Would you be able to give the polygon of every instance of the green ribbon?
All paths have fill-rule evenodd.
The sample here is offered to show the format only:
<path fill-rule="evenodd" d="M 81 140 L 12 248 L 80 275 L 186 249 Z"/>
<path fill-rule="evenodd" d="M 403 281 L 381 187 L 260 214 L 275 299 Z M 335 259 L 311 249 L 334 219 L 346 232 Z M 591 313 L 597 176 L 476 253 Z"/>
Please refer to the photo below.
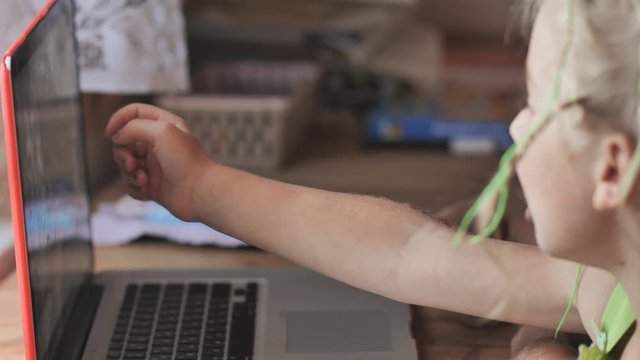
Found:
<path fill-rule="evenodd" d="M 579 349 L 580 353 L 578 360 L 609 360 L 608 356 L 637 319 L 628 297 L 621 284 L 618 284 L 614 290 L 607 304 L 599 326 L 594 323 L 594 328 L 596 335 L 596 341 L 590 346 L 581 345 Z"/>
<path fill-rule="evenodd" d="M 496 206 L 493 210 L 491 221 L 482 228 L 478 229 L 478 233 L 468 241 L 472 244 L 476 244 L 488 237 L 497 229 L 504 216 L 509 193 L 509 182 L 516 162 L 528 147 L 534 139 L 549 122 L 555 112 L 561 109 L 560 103 L 563 86 L 563 78 L 568 62 L 569 55 L 574 35 L 574 26 L 575 12 L 574 6 L 575 0 L 565 0 L 567 4 L 567 27 L 563 47 L 554 76 L 553 84 L 543 111 L 537 114 L 531 127 L 517 144 L 513 144 L 502 156 L 499 169 L 473 205 L 466 213 L 452 240 L 453 244 L 457 246 L 461 244 L 465 238 L 473 221 L 481 210 L 489 201 L 496 199 Z"/>

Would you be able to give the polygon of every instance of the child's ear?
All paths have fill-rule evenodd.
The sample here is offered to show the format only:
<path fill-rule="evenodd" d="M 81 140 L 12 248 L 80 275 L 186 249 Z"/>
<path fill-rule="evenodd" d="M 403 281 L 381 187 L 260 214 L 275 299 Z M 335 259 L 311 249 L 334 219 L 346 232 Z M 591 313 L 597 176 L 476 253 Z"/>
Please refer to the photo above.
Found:
<path fill-rule="evenodd" d="M 595 187 L 592 202 L 595 210 L 605 211 L 614 209 L 628 200 L 638 184 L 638 177 L 633 178 L 631 189 L 625 198 L 621 198 L 623 190 L 622 185 L 623 180 L 629 171 L 634 152 L 634 144 L 631 138 L 625 134 L 617 133 L 610 133 L 603 136 L 600 148 L 596 153 L 597 161 L 595 171 Z"/>

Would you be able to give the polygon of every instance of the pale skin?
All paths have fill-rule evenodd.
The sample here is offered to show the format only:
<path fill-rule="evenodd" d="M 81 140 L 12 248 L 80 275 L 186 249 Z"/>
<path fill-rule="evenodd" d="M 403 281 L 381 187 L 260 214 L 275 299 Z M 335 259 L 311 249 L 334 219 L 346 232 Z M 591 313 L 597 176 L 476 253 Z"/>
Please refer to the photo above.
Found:
<path fill-rule="evenodd" d="M 517 172 L 528 202 L 539 247 L 488 239 L 479 245 L 452 246 L 453 230 L 408 206 L 377 198 L 318 190 L 269 180 L 219 164 L 209 158 L 191 135 L 183 119 L 164 110 L 148 105 L 132 104 L 114 114 L 104 133 L 114 144 L 114 157 L 128 180 L 129 194 L 136 198 L 156 200 L 185 221 L 198 221 L 311 269 L 349 284 L 403 302 L 438 308 L 493 319 L 552 329 L 556 328 L 569 300 L 579 262 L 587 265 L 576 301 L 562 330 L 572 332 L 586 332 L 593 338 L 592 320 L 598 322 L 617 279 L 622 282 L 636 311 L 640 313 L 640 237 L 639 200 L 635 193 L 622 200 L 618 194 L 634 150 L 633 138 L 613 130 L 589 130 L 579 124 L 586 113 L 578 104 L 556 112 L 550 124 L 533 142 L 518 164 Z M 516 142 L 522 137 L 536 112 L 542 109 L 551 85 L 561 46 L 559 37 L 564 1 L 549 1 L 544 4 L 535 26 L 527 62 L 529 105 L 513 122 L 511 132 Z M 640 359 L 640 335 L 636 332 L 625 350 L 623 360 Z"/>

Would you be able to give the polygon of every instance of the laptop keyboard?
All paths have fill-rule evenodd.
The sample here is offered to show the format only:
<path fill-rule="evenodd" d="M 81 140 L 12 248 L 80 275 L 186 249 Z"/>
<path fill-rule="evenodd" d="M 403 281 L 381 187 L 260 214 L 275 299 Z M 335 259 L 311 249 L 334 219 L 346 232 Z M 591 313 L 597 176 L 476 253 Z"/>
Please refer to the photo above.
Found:
<path fill-rule="evenodd" d="M 240 360 L 253 359 L 258 283 L 251 282 L 246 284 L 226 283 L 207 284 L 203 283 L 177 284 L 132 284 L 127 287 L 107 355 L 107 360 L 137 360 L 141 359 L 158 360 Z"/>

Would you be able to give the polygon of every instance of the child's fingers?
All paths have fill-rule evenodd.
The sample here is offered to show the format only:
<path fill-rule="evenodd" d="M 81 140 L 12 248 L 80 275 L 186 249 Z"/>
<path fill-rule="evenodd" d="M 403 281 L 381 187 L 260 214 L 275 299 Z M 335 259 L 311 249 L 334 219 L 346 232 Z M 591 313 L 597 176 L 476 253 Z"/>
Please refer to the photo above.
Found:
<path fill-rule="evenodd" d="M 140 200 L 149 200 L 148 193 L 145 189 L 132 184 L 128 184 L 127 186 L 128 194 L 135 199 Z"/>
<path fill-rule="evenodd" d="M 117 145 L 127 145 L 134 146 L 138 142 L 142 142 L 147 143 L 147 148 L 150 144 L 154 144 L 160 134 L 169 130 L 169 127 L 173 127 L 173 125 L 148 119 L 133 119 L 111 136 L 111 140 Z"/>
<path fill-rule="evenodd" d="M 146 171 L 139 169 L 137 171 L 135 176 L 136 180 L 136 184 L 140 187 L 144 188 L 148 187 L 150 180 L 148 173 Z"/>
<path fill-rule="evenodd" d="M 138 157 L 145 157 L 147 153 L 147 143 L 142 141 L 136 141 L 135 146 L 134 144 L 135 155 Z"/>
<path fill-rule="evenodd" d="M 123 178 L 128 187 L 139 188 L 141 194 L 148 194 L 148 189 L 150 181 L 150 177 L 146 171 L 139 169 L 131 172 L 121 172 Z"/>
<path fill-rule="evenodd" d="M 157 121 L 166 121 L 176 126 L 183 131 L 189 132 L 188 127 L 182 118 L 166 110 L 147 104 L 134 103 L 124 107 L 114 113 L 111 118 L 105 129 L 105 136 L 108 138 L 112 137 L 115 133 L 123 127 L 129 122 L 135 119 L 145 119 Z"/>
<path fill-rule="evenodd" d="M 127 184 L 129 194 L 133 197 L 139 200 L 149 200 L 150 198 L 149 186 L 150 180 L 148 173 L 142 170 L 137 170 L 133 176 L 131 176 L 132 181 Z"/>
<path fill-rule="evenodd" d="M 113 155 L 114 159 L 120 168 L 125 172 L 131 172 L 138 166 L 138 162 L 134 156 L 128 148 L 119 146 L 113 149 Z"/>
<path fill-rule="evenodd" d="M 108 139 L 117 131 L 133 119 L 140 118 L 155 120 L 159 119 L 165 111 L 161 109 L 151 105 L 137 103 L 133 103 L 123 107 L 114 113 L 111 117 L 105 129 L 105 134 Z"/>
<path fill-rule="evenodd" d="M 129 172 L 121 171 L 121 174 L 124 181 L 127 185 L 133 185 L 138 186 L 137 181 L 137 175 L 136 171 Z"/>
<path fill-rule="evenodd" d="M 138 169 L 142 169 L 148 172 L 146 159 L 145 157 L 137 157 L 136 160 L 136 165 Z"/>

